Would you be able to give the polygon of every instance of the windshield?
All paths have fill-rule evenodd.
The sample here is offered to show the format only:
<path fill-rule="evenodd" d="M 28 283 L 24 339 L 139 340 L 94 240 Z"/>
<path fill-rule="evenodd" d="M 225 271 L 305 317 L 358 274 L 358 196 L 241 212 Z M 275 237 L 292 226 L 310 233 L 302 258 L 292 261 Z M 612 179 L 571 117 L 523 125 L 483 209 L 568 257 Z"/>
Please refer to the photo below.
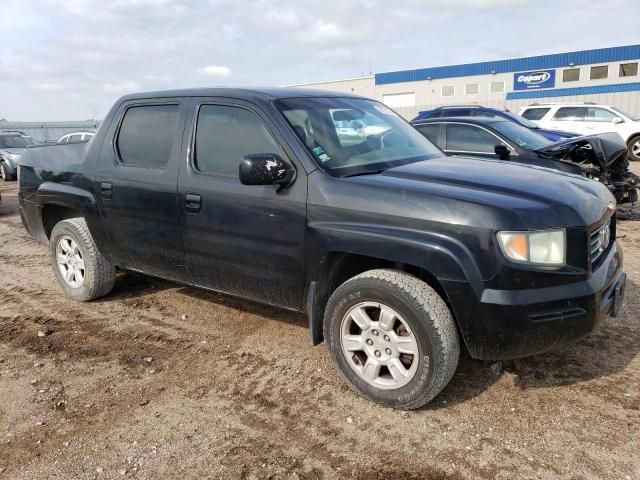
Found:
<path fill-rule="evenodd" d="M 545 147 L 553 142 L 537 133 L 516 123 L 505 121 L 498 121 L 491 124 L 491 126 L 499 132 L 503 134 L 506 138 L 515 143 L 520 147 L 527 150 L 534 150 Z"/>
<path fill-rule="evenodd" d="M 521 116 L 508 111 L 503 111 L 504 115 L 512 119 L 518 123 L 528 128 L 538 129 L 540 128 L 538 125 L 531 121 Z"/>
<path fill-rule="evenodd" d="M 20 135 L 0 135 L 0 148 L 21 148 L 31 144 L 26 138 Z"/>
<path fill-rule="evenodd" d="M 431 158 L 442 156 L 440 150 L 394 112 L 383 104 L 367 99 L 319 97 L 317 98 L 297 98 L 277 100 L 276 105 L 296 133 L 322 168 L 335 176 L 348 176 L 376 172 L 389 168 Z"/>
<path fill-rule="evenodd" d="M 634 121 L 636 121 L 640 120 L 637 115 L 632 115 L 616 107 L 611 107 L 611 109 Z"/>

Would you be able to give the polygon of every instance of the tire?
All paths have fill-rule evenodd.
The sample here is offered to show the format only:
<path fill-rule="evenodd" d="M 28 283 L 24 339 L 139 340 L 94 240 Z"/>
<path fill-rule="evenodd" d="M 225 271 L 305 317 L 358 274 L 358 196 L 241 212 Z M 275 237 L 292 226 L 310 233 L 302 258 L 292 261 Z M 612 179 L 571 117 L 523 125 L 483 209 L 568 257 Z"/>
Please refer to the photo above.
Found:
<path fill-rule="evenodd" d="M 422 407 L 434 398 L 450 381 L 457 367 L 460 350 L 459 338 L 454 320 L 444 300 L 426 283 L 404 272 L 386 269 L 365 272 L 343 283 L 331 296 L 325 308 L 324 335 L 330 355 L 337 369 L 354 390 L 370 400 L 396 408 L 408 410 Z M 367 326 L 367 317 L 372 323 Z M 382 366 L 376 368 L 376 362 Z"/>
<path fill-rule="evenodd" d="M 0 179 L 5 182 L 12 180 L 13 176 L 11 175 L 7 166 L 5 162 L 0 162 Z"/>
<path fill-rule="evenodd" d="M 50 236 L 49 252 L 54 273 L 59 284 L 74 299 L 82 302 L 97 299 L 110 293 L 115 283 L 116 269 L 98 250 L 83 218 L 72 218 L 60 222 L 55 225 Z M 62 272 L 67 272 L 69 276 L 65 276 Z M 62 258 L 57 257 L 61 254 Z"/>
<path fill-rule="evenodd" d="M 640 161 L 640 135 L 636 135 L 629 140 L 628 145 L 628 156 L 630 161 Z"/>

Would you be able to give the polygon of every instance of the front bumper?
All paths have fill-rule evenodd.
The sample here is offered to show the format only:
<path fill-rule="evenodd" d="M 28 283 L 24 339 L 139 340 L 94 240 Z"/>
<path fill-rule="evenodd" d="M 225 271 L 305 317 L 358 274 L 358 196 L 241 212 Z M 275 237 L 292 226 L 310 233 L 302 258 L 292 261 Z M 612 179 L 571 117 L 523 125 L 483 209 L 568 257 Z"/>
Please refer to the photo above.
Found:
<path fill-rule="evenodd" d="M 590 333 L 602 318 L 617 315 L 623 303 L 626 277 L 623 271 L 623 253 L 616 242 L 600 265 L 587 280 L 559 286 L 522 290 L 505 290 L 479 289 L 475 286 L 458 284 L 445 286 L 458 322 L 464 340 L 472 357 L 489 360 L 503 360 L 529 356 L 545 352 L 574 342 Z M 456 307 L 456 296 L 461 303 Z M 478 300 L 477 291 L 482 291 Z"/>

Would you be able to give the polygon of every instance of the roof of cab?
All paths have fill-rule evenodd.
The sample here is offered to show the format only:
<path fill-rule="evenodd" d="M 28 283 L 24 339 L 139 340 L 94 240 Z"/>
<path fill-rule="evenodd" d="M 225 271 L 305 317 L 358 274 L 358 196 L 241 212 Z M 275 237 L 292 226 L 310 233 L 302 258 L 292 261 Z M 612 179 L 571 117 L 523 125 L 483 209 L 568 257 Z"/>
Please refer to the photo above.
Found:
<path fill-rule="evenodd" d="M 121 101 L 150 99 L 157 98 L 180 97 L 224 97 L 249 100 L 272 100 L 286 98 L 313 97 L 341 97 L 364 98 L 359 96 L 351 94 L 315 89 L 310 89 L 283 87 L 266 87 L 246 88 L 216 87 L 214 88 L 197 88 L 135 93 L 127 95 L 121 98 Z"/>

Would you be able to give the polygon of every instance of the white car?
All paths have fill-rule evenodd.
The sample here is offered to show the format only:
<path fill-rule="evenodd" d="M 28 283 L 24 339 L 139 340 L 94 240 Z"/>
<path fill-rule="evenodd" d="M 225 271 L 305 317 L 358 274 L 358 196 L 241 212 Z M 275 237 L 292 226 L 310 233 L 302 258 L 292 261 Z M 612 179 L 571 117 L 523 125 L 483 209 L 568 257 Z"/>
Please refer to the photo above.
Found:
<path fill-rule="evenodd" d="M 584 135 L 609 132 L 615 132 L 621 135 L 628 146 L 629 160 L 640 161 L 640 118 L 625 112 L 614 106 L 584 103 L 579 104 L 534 104 L 523 108 L 518 114 L 534 122 L 543 128 L 569 131 Z"/>
<path fill-rule="evenodd" d="M 93 132 L 74 132 L 66 134 L 57 141 L 58 144 L 67 143 L 75 143 L 80 142 L 87 141 L 92 138 L 96 134 Z"/>

